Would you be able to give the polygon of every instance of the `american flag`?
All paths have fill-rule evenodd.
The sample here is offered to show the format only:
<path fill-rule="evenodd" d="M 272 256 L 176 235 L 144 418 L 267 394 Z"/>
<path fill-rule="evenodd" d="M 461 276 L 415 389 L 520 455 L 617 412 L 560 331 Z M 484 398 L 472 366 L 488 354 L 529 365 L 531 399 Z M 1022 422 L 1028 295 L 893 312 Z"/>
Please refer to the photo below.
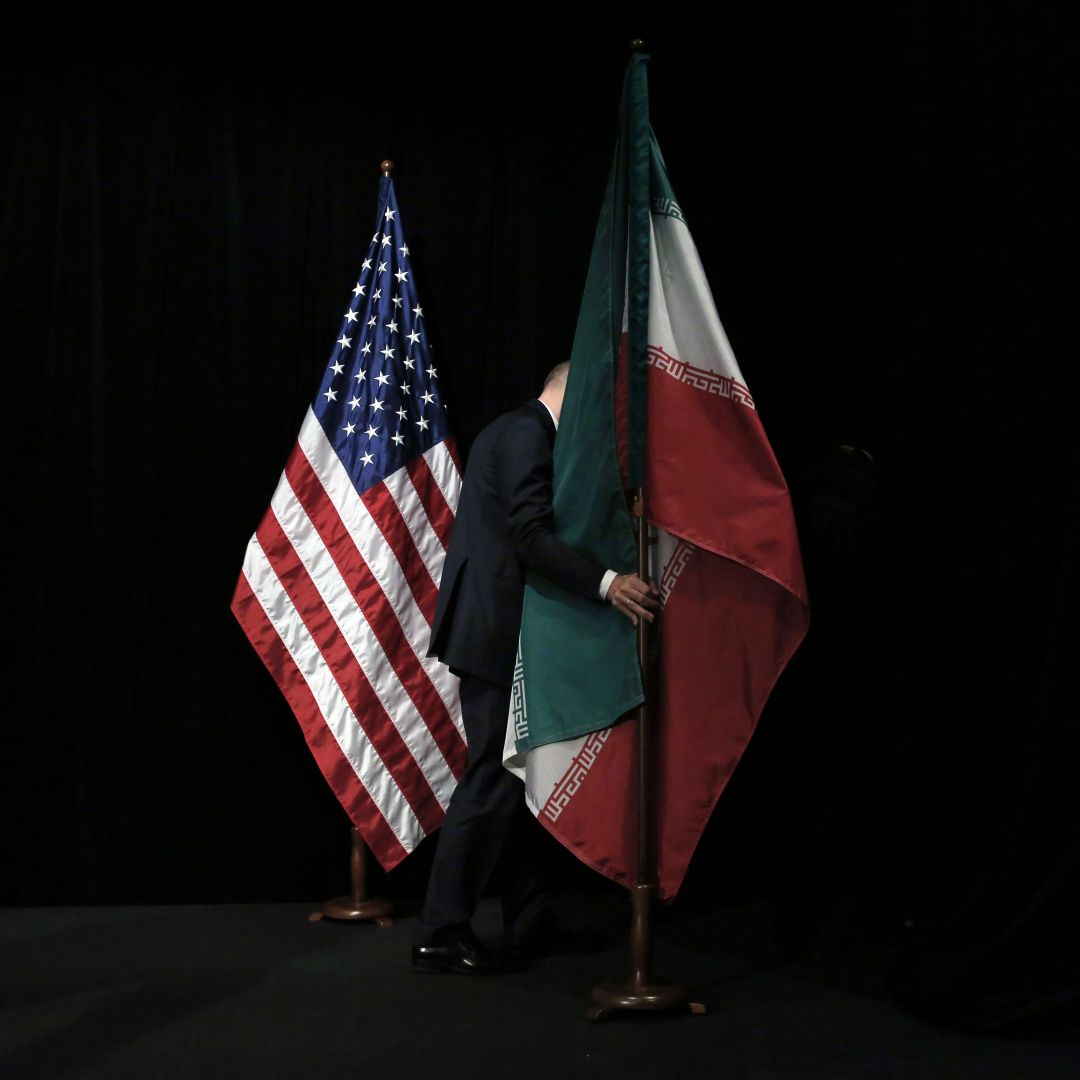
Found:
<path fill-rule="evenodd" d="M 291 705 L 325 778 L 380 863 L 389 870 L 440 824 L 467 756 L 456 679 L 441 662 L 426 657 L 439 582 L 461 484 L 421 305 L 417 295 L 392 181 L 387 174 L 381 180 L 375 231 L 323 377 L 267 510 L 249 544 L 230 608 Z"/>

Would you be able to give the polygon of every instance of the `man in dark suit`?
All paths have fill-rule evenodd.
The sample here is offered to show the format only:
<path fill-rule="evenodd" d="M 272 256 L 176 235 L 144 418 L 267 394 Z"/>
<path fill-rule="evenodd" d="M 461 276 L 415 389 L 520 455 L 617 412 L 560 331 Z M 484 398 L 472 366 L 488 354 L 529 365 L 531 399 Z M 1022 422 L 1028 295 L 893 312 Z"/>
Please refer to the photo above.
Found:
<path fill-rule="evenodd" d="M 658 607 L 657 590 L 632 573 L 619 574 L 567 546 L 554 534 L 552 507 L 552 452 L 570 364 L 562 363 L 547 376 L 541 396 L 500 417 L 481 432 L 472 449 L 443 571 L 429 653 L 442 659 L 460 679 L 462 713 L 468 744 L 468 766 L 454 793 L 444 821 L 414 939 L 413 966 L 422 971 L 488 974 L 506 970 L 505 960 L 475 937 L 469 922 L 501 856 L 505 878 L 502 894 L 504 931 L 507 942 L 519 952 L 539 943 L 556 929 L 550 894 L 545 890 L 537 870 L 517 844 L 507 845 L 507 838 L 525 811 L 522 783 L 501 765 L 527 569 L 537 572 L 576 594 L 613 604 L 635 623 L 640 616 L 651 621 Z"/>

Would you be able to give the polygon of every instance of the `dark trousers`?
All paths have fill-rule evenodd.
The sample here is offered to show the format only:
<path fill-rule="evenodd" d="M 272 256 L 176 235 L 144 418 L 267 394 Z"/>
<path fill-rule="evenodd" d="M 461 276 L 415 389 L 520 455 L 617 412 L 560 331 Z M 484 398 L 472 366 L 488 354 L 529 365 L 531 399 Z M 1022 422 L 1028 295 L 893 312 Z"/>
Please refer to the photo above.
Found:
<path fill-rule="evenodd" d="M 505 937 L 513 943 L 542 918 L 552 899 L 541 884 L 541 876 L 529 849 L 538 827 L 525 805 L 522 782 L 501 765 L 511 690 L 472 675 L 462 674 L 460 684 L 462 716 L 468 743 L 468 765 L 453 794 L 441 829 L 424 902 L 414 933 L 415 944 L 427 944 L 438 931 L 469 922 L 498 866 Z"/>

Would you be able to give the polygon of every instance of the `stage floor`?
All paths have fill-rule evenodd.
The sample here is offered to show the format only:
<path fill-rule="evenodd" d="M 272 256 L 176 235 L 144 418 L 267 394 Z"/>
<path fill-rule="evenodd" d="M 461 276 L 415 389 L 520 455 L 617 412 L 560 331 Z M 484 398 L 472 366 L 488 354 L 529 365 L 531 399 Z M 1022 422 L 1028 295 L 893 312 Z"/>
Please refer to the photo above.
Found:
<path fill-rule="evenodd" d="M 903 1013 L 884 992 L 775 961 L 761 911 L 751 908 L 667 917 L 658 925 L 657 973 L 689 984 L 709 1009 L 706 1015 L 627 1016 L 595 1024 L 584 1019 L 590 987 L 600 977 L 623 975 L 627 964 L 622 902 L 608 897 L 584 901 L 585 921 L 612 928 L 612 946 L 599 956 L 548 958 L 524 973 L 494 978 L 419 975 L 409 969 L 410 917 L 399 918 L 391 928 L 308 920 L 318 904 L 9 909 L 0 913 L 3 999 L 0 1076 L 5 1080 L 32 1078 L 153 1078 L 284 1077 L 514 1078 L 701 1077 L 801 1080 L 860 1078 L 908 1080 L 1073 1078 L 1080 1074 L 1080 1047 L 1074 1044 L 984 1039 L 930 1026 Z M 477 927 L 490 935 L 497 931 L 498 907 L 485 902 Z"/>

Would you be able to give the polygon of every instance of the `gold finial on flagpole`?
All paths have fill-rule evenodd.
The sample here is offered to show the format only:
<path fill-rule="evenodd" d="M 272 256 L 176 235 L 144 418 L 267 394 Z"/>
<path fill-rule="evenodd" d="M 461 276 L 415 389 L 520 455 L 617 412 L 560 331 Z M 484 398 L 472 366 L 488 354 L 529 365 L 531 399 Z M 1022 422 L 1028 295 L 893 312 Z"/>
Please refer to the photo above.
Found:
<path fill-rule="evenodd" d="M 384 159 L 380 164 L 381 173 L 384 176 L 390 177 L 394 164 L 393 160 L 388 159 Z"/>

